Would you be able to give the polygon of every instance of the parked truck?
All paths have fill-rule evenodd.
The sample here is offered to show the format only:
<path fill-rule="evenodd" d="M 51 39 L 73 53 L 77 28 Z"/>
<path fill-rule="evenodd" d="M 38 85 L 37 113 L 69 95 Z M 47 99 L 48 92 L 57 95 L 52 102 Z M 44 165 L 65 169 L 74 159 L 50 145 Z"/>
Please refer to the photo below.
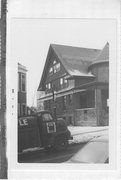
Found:
<path fill-rule="evenodd" d="M 67 148 L 69 139 L 72 139 L 70 131 L 69 131 L 65 122 L 62 118 L 58 119 L 55 119 L 51 113 L 51 112 L 43 110 L 39 112 L 34 115 L 25 117 L 18 118 L 18 151 L 19 153 L 26 149 L 30 148 L 41 147 L 45 148 L 46 150 L 51 148 L 57 150 L 63 150 Z"/>

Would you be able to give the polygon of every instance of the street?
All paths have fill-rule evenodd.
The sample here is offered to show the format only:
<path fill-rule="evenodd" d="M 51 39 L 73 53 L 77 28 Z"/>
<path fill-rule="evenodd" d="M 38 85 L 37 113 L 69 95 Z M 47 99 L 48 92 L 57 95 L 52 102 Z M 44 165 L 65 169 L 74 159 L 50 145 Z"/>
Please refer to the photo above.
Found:
<path fill-rule="evenodd" d="M 80 144 L 69 145 L 68 149 L 66 151 L 58 152 L 50 151 L 46 152 L 44 149 L 37 151 L 24 153 L 19 155 L 18 158 L 18 162 L 21 163 L 62 163 L 66 161 L 72 157 L 77 151 L 83 147 L 86 143 L 78 143 Z"/>

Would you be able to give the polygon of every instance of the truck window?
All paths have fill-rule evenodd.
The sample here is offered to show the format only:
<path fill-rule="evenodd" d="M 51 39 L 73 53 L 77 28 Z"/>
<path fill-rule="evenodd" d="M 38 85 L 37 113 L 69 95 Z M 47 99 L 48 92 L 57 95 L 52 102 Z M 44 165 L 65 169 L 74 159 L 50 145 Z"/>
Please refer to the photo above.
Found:
<path fill-rule="evenodd" d="M 44 122 L 51 121 L 53 120 L 52 116 L 50 115 L 52 114 L 46 113 L 44 114 L 43 115 L 43 120 Z"/>

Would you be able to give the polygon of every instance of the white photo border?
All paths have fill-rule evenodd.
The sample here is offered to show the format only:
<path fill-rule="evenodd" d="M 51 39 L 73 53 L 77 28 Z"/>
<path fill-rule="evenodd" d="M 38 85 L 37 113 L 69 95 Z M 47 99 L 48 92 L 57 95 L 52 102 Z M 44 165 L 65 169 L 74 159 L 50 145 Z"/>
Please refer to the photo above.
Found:
<path fill-rule="evenodd" d="M 84 17 L 81 18 L 81 14 L 72 14 L 73 10 L 68 12 L 68 15 L 63 14 L 58 16 L 57 12 L 48 14 L 45 13 L 36 15 L 36 12 L 32 17 L 30 9 L 30 14 L 26 16 L 25 12 L 16 15 L 13 12 L 13 16 L 8 17 L 8 21 L 7 28 L 8 26 L 7 35 L 7 72 L 6 76 L 7 80 L 7 145 L 8 167 L 8 177 L 11 179 L 24 179 L 28 178 L 35 179 L 33 178 L 54 179 L 77 179 L 82 178 L 82 179 L 86 178 L 92 179 L 90 178 L 96 179 L 109 178 L 115 178 L 121 176 L 120 172 L 121 168 L 120 166 L 121 160 L 121 143 L 120 145 L 121 137 L 121 125 L 119 113 L 120 113 L 119 100 L 120 77 L 119 73 L 120 69 L 120 64 L 119 57 L 120 59 L 119 31 L 120 27 L 119 22 L 119 13 L 116 18 L 113 12 L 111 17 L 106 17 L 110 15 L 108 15 L 102 18 L 94 15 L 90 16 L 87 12 L 87 16 L 90 18 Z M 17 83 L 17 79 L 16 75 L 17 69 L 17 61 L 12 61 L 11 58 L 11 48 L 10 50 L 11 44 L 10 40 L 11 34 L 11 24 L 15 18 L 35 18 L 42 18 L 49 19 L 53 18 L 57 19 L 61 18 L 68 19 L 75 18 L 73 19 L 83 20 L 81 19 L 90 20 L 96 19 L 100 20 L 102 19 L 107 20 L 114 21 L 116 25 L 116 39 L 115 45 L 110 45 L 110 49 L 111 59 L 115 59 L 115 62 L 112 60 L 110 64 L 110 71 L 109 69 L 110 76 L 109 87 L 111 94 L 112 99 L 110 99 L 110 103 L 112 107 L 110 107 L 110 116 L 112 120 L 110 126 L 114 129 L 108 133 L 110 133 L 110 146 L 113 150 L 111 155 L 113 163 L 113 166 L 101 165 L 93 164 L 95 165 L 76 165 L 76 169 L 73 165 L 58 164 L 54 165 L 50 164 L 23 164 L 17 163 L 17 144 L 14 142 L 17 142 Z M 105 8 L 101 9 L 102 13 L 105 12 Z M 112 142 L 112 141 L 115 142 L 115 148 Z M 14 89 L 14 93 L 12 93 L 12 89 Z M 48 6 L 48 10 L 52 11 L 52 9 L 50 10 Z M 62 12 L 68 8 L 66 7 Z M 112 0 L 112 4 L 115 2 Z M 115 158 L 113 156 L 115 152 Z M 94 2 L 94 0 L 91 1 Z M 113 120 L 114 118 L 115 122 Z"/>

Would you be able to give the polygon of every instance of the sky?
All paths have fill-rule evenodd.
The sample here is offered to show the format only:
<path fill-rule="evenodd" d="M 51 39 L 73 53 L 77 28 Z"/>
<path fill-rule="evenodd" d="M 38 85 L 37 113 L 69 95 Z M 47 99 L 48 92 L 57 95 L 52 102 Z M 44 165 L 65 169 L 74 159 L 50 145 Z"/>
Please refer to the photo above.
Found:
<path fill-rule="evenodd" d="M 59 1 L 53 0 L 35 0 L 37 1 L 29 0 L 8 0 L 8 10 L 7 14 L 8 20 L 7 28 L 8 26 L 8 61 L 10 60 L 9 67 L 11 64 L 11 68 L 15 73 L 14 65 L 18 63 L 18 62 L 27 67 L 27 104 L 30 106 L 36 105 L 36 94 L 40 81 L 46 59 L 49 47 L 51 43 L 89 48 L 102 49 L 108 40 L 110 46 L 113 50 L 116 43 L 116 20 L 111 18 L 117 16 L 119 12 L 119 7 L 115 0 L 90 0 L 77 0 L 77 3 L 73 0 L 57 0 Z"/>
<path fill-rule="evenodd" d="M 27 104 L 30 106 L 36 105 L 36 97 L 37 89 L 39 85 L 44 66 L 46 59 L 49 47 L 51 43 L 81 47 L 99 49 L 103 48 L 107 41 L 110 43 L 112 42 L 112 36 L 114 32 L 113 25 L 114 27 L 115 22 L 111 20 L 98 20 L 68 19 L 36 19 L 21 18 L 17 19 L 12 19 L 11 24 L 11 58 L 16 61 L 27 67 L 28 72 L 27 73 Z"/>

